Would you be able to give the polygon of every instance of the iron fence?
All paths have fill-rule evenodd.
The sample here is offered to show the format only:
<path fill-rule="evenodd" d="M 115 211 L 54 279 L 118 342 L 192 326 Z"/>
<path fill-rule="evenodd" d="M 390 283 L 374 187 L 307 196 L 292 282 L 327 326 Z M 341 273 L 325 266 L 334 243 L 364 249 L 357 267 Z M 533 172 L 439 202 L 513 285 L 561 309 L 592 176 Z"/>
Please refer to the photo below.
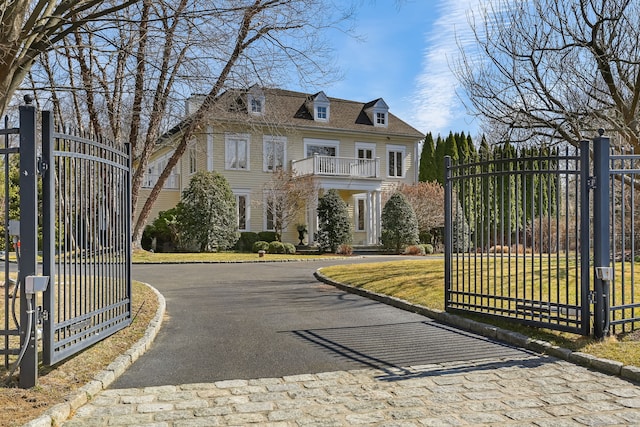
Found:
<path fill-rule="evenodd" d="M 446 158 L 445 195 L 445 249 L 446 309 L 500 317 L 527 324 L 588 335 L 591 330 L 596 337 L 633 330 L 640 321 L 640 302 L 636 296 L 636 263 L 640 261 L 640 196 L 637 192 L 639 184 L 640 156 L 628 153 L 612 154 L 609 138 L 601 134 L 592 143 L 582 142 L 580 147 L 548 151 L 548 155 L 531 155 L 502 150 L 500 156 L 484 156 L 479 161 L 455 164 Z"/>

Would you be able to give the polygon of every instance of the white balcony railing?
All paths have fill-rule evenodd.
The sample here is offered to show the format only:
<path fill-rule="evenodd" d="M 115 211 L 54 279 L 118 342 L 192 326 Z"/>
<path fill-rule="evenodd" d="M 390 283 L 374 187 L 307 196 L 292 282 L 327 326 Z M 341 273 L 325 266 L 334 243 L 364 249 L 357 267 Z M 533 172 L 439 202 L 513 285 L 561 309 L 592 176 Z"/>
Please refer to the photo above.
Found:
<path fill-rule="evenodd" d="M 292 162 L 292 169 L 294 173 L 300 176 L 308 175 L 331 176 L 337 176 L 353 178 L 379 178 L 379 158 L 371 159 L 363 159 L 315 155 L 315 156 Z"/>

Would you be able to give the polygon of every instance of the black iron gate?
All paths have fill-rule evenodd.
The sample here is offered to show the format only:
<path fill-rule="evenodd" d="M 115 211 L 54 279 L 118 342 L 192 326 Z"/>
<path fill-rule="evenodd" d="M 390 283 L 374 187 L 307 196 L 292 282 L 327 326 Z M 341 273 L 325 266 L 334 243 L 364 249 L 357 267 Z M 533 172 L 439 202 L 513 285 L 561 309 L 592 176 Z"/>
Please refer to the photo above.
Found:
<path fill-rule="evenodd" d="M 19 348 L 9 339 L 5 339 L 5 366 L 12 355 L 18 355 L 12 366 L 20 365 L 20 387 L 31 387 L 37 383 L 39 340 L 41 333 L 43 362 L 51 365 L 103 339 L 129 324 L 131 320 L 130 156 L 127 145 L 120 147 L 99 138 L 79 133 L 55 131 L 50 111 L 42 112 L 41 138 L 37 137 L 36 109 L 30 105 L 20 107 L 20 127 L 6 132 L 19 134 L 19 145 L 15 148 L 5 148 L 4 152 L 19 152 L 19 204 L 19 229 L 14 252 L 17 256 L 20 320 L 14 319 L 14 330 L 5 319 L 3 335 L 10 337 L 17 330 L 20 336 Z M 8 201 L 5 205 L 5 246 L 10 244 Z M 5 256 L 5 283 L 10 282 L 9 263 Z M 11 311 L 6 309 L 8 298 L 5 285 L 5 315 Z M 5 153 L 5 171 L 14 167 L 7 162 Z"/>
<path fill-rule="evenodd" d="M 601 132 L 592 143 L 584 142 L 577 148 L 567 148 L 561 153 L 556 149 L 538 150 L 537 156 L 502 149 L 500 156 L 483 156 L 474 162 L 455 164 L 446 158 L 445 195 L 445 275 L 446 309 L 500 317 L 528 324 L 587 335 L 592 331 L 596 337 L 633 330 L 640 322 L 640 298 L 636 298 L 637 265 L 640 261 L 640 156 L 632 154 L 611 154 L 610 139 Z"/>

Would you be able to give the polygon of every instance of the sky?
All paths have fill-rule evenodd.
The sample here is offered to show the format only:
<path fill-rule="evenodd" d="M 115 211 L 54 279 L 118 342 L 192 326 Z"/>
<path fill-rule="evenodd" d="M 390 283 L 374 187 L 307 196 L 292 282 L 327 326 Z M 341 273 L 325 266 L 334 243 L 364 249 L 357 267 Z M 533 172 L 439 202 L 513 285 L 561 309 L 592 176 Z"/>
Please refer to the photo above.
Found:
<path fill-rule="evenodd" d="M 337 61 L 344 74 L 344 79 L 323 89 L 327 96 L 365 102 L 382 97 L 388 105 L 391 112 L 423 133 L 431 132 L 435 137 L 439 134 L 445 137 L 450 131 L 470 133 L 475 137 L 478 131 L 478 122 L 466 112 L 457 93 L 461 91 L 449 64 L 459 52 L 456 37 L 469 40 L 469 29 L 467 10 L 473 7 L 479 0 L 366 0 L 361 2 L 355 23 L 357 33 L 363 37 L 365 41 L 357 40 L 341 33 L 333 36 L 337 52 Z"/>

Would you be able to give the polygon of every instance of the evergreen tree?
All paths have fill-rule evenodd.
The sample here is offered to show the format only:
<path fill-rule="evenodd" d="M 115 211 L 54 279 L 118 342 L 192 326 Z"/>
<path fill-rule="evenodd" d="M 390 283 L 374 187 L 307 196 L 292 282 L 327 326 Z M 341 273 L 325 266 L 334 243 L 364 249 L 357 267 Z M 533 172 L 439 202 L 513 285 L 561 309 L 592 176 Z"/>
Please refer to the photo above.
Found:
<path fill-rule="evenodd" d="M 316 240 L 320 249 L 325 250 L 329 250 L 335 253 L 340 245 L 351 243 L 351 225 L 346 204 L 335 189 L 331 189 L 325 194 L 319 198 L 317 211 L 319 226 Z"/>
<path fill-rule="evenodd" d="M 197 250 L 205 252 L 229 248 L 233 246 L 239 238 L 235 197 L 225 177 L 217 172 L 200 171 L 192 176 L 189 186 L 182 194 L 181 207 L 179 219 L 184 237 L 183 241 L 188 242 Z"/>
<path fill-rule="evenodd" d="M 434 157 L 434 180 L 442 185 L 444 184 L 444 158 L 446 154 L 446 144 L 444 139 L 439 135 L 436 141 L 436 147 Z"/>
<path fill-rule="evenodd" d="M 401 253 L 401 249 L 405 246 L 419 243 L 418 224 L 415 213 L 412 207 L 405 196 L 401 192 L 396 192 L 389 198 L 384 207 L 382 213 L 382 242 L 385 247 L 394 249 L 397 254 Z"/>
<path fill-rule="evenodd" d="M 427 133 L 424 140 L 422 149 L 421 154 L 419 168 L 419 182 L 427 182 L 434 181 L 436 173 L 434 160 L 435 150 L 434 144 L 433 137 L 431 133 Z"/>

